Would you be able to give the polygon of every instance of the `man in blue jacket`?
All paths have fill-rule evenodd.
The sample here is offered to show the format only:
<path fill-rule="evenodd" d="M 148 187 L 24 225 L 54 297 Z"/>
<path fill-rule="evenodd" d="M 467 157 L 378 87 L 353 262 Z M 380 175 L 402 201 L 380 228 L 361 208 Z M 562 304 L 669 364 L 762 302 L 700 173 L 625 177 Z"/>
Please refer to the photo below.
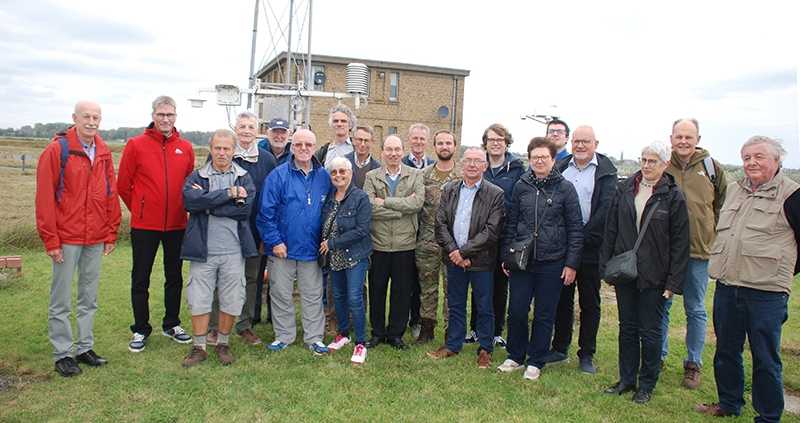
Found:
<path fill-rule="evenodd" d="M 245 299 L 245 259 L 257 256 L 258 252 L 249 227 L 248 219 L 255 195 L 255 189 L 251 177 L 244 169 L 232 162 L 238 139 L 234 132 L 227 129 L 219 129 L 213 134 L 209 142 L 212 160 L 188 176 L 183 187 L 183 206 L 190 214 L 181 250 L 181 260 L 190 260 L 190 271 L 186 289 L 186 299 L 190 308 L 193 328 L 194 345 L 189 355 L 181 364 L 185 367 L 190 367 L 198 364 L 206 359 L 206 339 L 214 293 L 218 291 L 219 305 L 219 335 L 215 349 L 221 365 L 230 365 L 235 361 L 229 349 L 228 342 L 235 319 L 241 312 Z"/>
<path fill-rule="evenodd" d="M 301 315 L 304 331 L 304 342 L 317 355 L 326 355 L 328 350 L 323 342 L 324 316 L 322 301 L 322 272 L 316 261 L 320 246 L 321 210 L 328 193 L 333 187 L 329 173 L 314 156 L 316 148 L 316 137 L 311 131 L 303 129 L 295 133 L 291 149 L 292 154 L 287 162 L 274 170 L 266 179 L 262 191 L 256 223 L 268 256 L 268 272 L 275 339 L 268 348 L 272 350 L 279 350 L 289 346 L 296 340 L 295 308 L 292 295 L 295 277 L 300 295 Z"/>

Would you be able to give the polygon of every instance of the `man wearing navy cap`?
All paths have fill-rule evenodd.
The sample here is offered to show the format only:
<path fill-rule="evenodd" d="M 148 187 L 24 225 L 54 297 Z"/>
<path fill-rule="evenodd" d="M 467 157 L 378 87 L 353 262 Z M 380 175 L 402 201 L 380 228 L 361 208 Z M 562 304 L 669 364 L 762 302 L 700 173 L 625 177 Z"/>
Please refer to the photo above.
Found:
<path fill-rule="evenodd" d="M 270 121 L 267 134 L 268 138 L 259 142 L 258 147 L 264 149 L 273 154 L 277 160 L 279 165 L 285 163 L 290 153 L 291 141 L 288 141 L 291 133 L 287 119 L 275 118 Z"/>

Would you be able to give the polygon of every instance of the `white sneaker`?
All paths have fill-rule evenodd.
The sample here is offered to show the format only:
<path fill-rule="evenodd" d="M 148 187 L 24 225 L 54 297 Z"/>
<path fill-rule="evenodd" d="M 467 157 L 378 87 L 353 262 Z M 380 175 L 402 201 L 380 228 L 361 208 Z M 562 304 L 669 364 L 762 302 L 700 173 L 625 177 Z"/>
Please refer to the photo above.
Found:
<path fill-rule="evenodd" d="M 360 344 L 355 347 L 354 352 L 351 358 L 351 363 L 358 364 L 364 364 L 367 354 L 367 349 L 364 344 Z"/>
<path fill-rule="evenodd" d="M 506 359 L 501 365 L 497 367 L 498 370 L 502 372 L 510 372 L 523 369 L 525 365 L 522 365 L 510 359 Z"/>
<path fill-rule="evenodd" d="M 328 350 L 335 351 L 340 349 L 351 342 L 351 338 L 344 336 L 340 334 L 334 341 L 327 346 Z"/>
<path fill-rule="evenodd" d="M 541 370 L 535 366 L 529 365 L 526 370 L 523 376 L 525 380 L 536 380 L 539 378 Z"/>

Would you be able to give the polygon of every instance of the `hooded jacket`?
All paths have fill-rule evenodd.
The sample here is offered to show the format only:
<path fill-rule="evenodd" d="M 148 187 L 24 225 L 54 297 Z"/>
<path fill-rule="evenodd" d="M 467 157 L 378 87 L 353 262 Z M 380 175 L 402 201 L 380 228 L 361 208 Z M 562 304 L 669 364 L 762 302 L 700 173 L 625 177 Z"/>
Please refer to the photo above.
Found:
<path fill-rule="evenodd" d="M 717 235 L 715 228 L 719 220 L 720 212 L 725 199 L 728 182 L 725 176 L 725 170 L 717 161 L 713 161 L 718 187 L 717 191 L 705 171 L 703 160 L 710 156 L 708 151 L 698 147 L 684 169 L 677 154 L 673 151 L 669 165 L 665 171 L 673 176 L 676 184 L 686 195 L 687 205 L 690 221 L 690 228 L 691 248 L 690 257 L 695 259 L 708 260 L 710 256 L 710 251 L 716 239 Z"/>
<path fill-rule="evenodd" d="M 534 233 L 537 221 L 541 220 L 537 235 L 534 239 L 531 261 L 554 261 L 564 259 L 567 267 L 577 270 L 581 261 L 581 255 L 583 247 L 583 226 L 577 193 L 573 185 L 558 172 L 540 189 L 533 184 L 533 170 L 524 173 L 514 187 L 510 210 L 506 218 L 501 245 L 501 259 L 505 260 L 508 245 L 512 242 L 515 236 L 526 236 Z"/>
<path fill-rule="evenodd" d="M 208 162 L 203 167 L 192 173 L 187 177 L 182 191 L 183 203 L 190 214 L 181 249 L 181 259 L 200 262 L 206 262 L 208 253 L 208 215 L 228 218 L 238 221 L 238 234 L 243 259 L 258 256 L 258 251 L 249 226 L 249 216 L 254 203 L 255 195 L 255 188 L 251 177 L 246 171 L 235 163 L 231 163 L 235 176 L 234 185 L 244 187 L 247 193 L 244 207 L 238 207 L 231 197 L 229 189 L 218 189 L 210 192 L 209 172 L 213 163 Z M 200 185 L 203 189 L 193 189 L 194 184 Z"/>
<path fill-rule="evenodd" d="M 158 132 L 152 122 L 142 135 L 132 138 L 126 143 L 120 163 L 118 183 L 120 197 L 131 212 L 131 228 L 144 230 L 167 231 L 184 229 L 187 224 L 187 216 L 183 203 L 182 194 L 185 178 L 194 171 L 195 161 L 194 153 L 191 143 L 179 137 L 178 131 L 174 128 L 169 138 Z"/>
<path fill-rule="evenodd" d="M 689 236 L 689 219 L 685 195 L 676 185 L 672 176 L 665 172 L 653 189 L 653 193 L 648 200 L 642 213 L 641 224 L 643 225 L 645 217 L 658 202 L 656 211 L 653 215 L 637 252 L 637 264 L 638 276 L 633 282 L 638 290 L 653 289 L 665 289 L 677 294 L 682 294 L 682 289 L 688 265 L 690 245 Z M 614 256 L 633 249 L 641 228 L 636 226 L 637 216 L 635 205 L 635 196 L 642 177 L 640 170 L 619 184 L 607 214 L 605 240 L 601 250 L 599 274 L 604 275 L 606 263 Z"/>
<path fill-rule="evenodd" d="M 265 254 L 274 255 L 272 250 L 275 245 L 285 244 L 288 259 L 303 261 L 311 261 L 316 260 L 321 240 L 321 210 L 327 195 L 333 187 L 329 173 L 315 157 L 311 158 L 312 167 L 306 176 L 296 165 L 294 155 L 289 160 L 272 171 L 264 182 L 256 219 L 256 223 L 263 242 Z"/>
<path fill-rule="evenodd" d="M 583 227 L 584 237 L 584 245 L 582 254 L 581 263 L 592 264 L 599 263 L 600 250 L 603 244 L 607 212 L 616 191 L 618 181 L 617 170 L 613 163 L 604 155 L 595 152 L 598 164 L 595 173 L 595 183 L 592 195 L 590 218 Z M 568 167 L 573 156 L 569 155 L 556 163 L 555 168 L 562 173 Z"/>
<path fill-rule="evenodd" d="M 525 172 L 524 164 L 521 159 L 509 152 L 505 152 L 505 162 L 498 168 L 496 172 L 492 170 L 491 163 L 484 173 L 483 179 L 488 181 L 501 188 L 504 192 L 504 210 L 507 215 L 509 211 L 514 186 Z M 489 157 L 487 152 L 486 160 L 489 162 Z"/>
<path fill-rule="evenodd" d="M 65 134 L 56 134 L 55 138 L 67 137 L 69 150 L 78 154 L 69 154 L 64 171 L 61 201 L 57 201 L 61 170 L 61 142 L 55 141 L 48 145 L 39 158 L 36 175 L 35 212 L 38 231 L 47 251 L 62 249 L 62 244 L 71 245 L 91 245 L 99 243 L 114 244 L 121 218 L 121 214 L 111 152 L 98 134 L 94 136 L 95 156 L 93 165 L 80 144 L 75 128 L 71 127 Z"/>

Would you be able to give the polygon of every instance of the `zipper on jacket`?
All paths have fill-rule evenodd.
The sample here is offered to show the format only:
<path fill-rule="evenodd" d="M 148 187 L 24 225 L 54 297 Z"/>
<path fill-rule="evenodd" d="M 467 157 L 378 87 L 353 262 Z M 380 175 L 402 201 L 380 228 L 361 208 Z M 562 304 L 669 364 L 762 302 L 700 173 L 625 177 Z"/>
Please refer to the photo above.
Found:
<path fill-rule="evenodd" d="M 145 196 L 143 193 L 142 200 L 142 206 L 140 212 L 140 219 L 143 219 L 143 213 L 145 202 Z"/>
<path fill-rule="evenodd" d="M 536 260 L 538 251 L 538 229 L 539 225 L 538 223 L 539 217 L 538 210 L 538 206 L 540 191 L 537 186 L 537 190 L 535 206 L 535 224 L 534 241 L 533 259 Z"/>
<path fill-rule="evenodd" d="M 166 196 L 165 207 L 165 214 L 164 231 L 167 231 L 168 218 L 169 212 L 169 182 L 167 165 L 166 146 L 166 138 L 162 133 L 163 142 L 162 140 L 164 160 Z"/>

